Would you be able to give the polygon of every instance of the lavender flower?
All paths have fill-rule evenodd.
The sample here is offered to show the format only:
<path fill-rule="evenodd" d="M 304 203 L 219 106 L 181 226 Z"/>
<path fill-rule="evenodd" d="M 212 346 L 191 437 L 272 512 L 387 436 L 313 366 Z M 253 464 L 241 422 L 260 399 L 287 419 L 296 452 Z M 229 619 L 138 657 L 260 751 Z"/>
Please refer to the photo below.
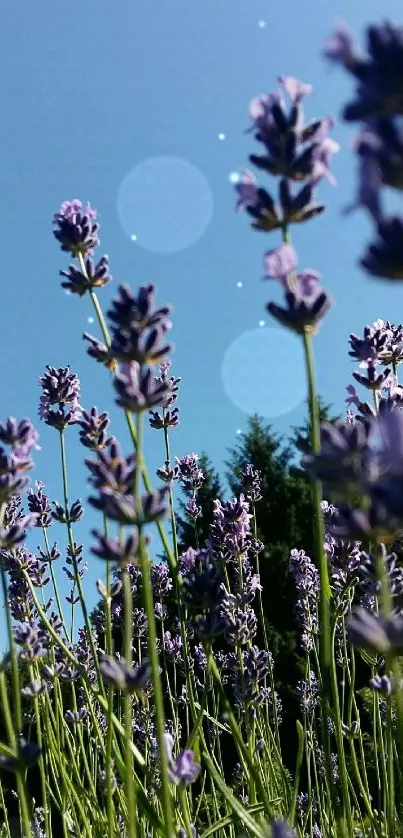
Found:
<path fill-rule="evenodd" d="M 28 510 L 36 516 L 36 521 L 35 526 L 45 528 L 51 527 L 52 521 L 52 511 L 49 499 L 43 492 L 44 484 L 36 480 L 36 493 L 31 488 L 28 493 Z"/>
<path fill-rule="evenodd" d="M 193 492 L 201 488 L 205 479 L 202 469 L 198 466 L 199 456 L 193 452 L 180 458 L 175 457 L 176 464 L 179 470 L 179 481 L 183 490 L 186 492 Z"/>
<path fill-rule="evenodd" d="M 80 200 L 74 199 L 63 203 L 57 213 L 53 215 L 54 235 L 60 244 L 62 251 L 70 253 L 74 256 L 85 256 L 91 253 L 99 244 L 98 234 L 99 226 L 94 220 L 97 216 L 96 211 L 92 209 L 89 203 L 84 207 Z"/>
<path fill-rule="evenodd" d="M 100 667 L 101 674 L 104 680 L 109 684 L 125 693 L 143 692 L 144 688 L 149 684 L 151 671 L 149 662 L 145 661 L 138 666 L 129 668 L 123 661 L 104 655 L 101 660 Z"/>
<path fill-rule="evenodd" d="M 403 98 L 398 80 L 403 70 L 403 41 L 401 27 L 386 23 L 379 26 L 368 26 L 367 31 L 367 39 L 368 57 L 361 56 L 356 53 L 352 36 L 345 29 L 340 31 L 327 46 L 325 53 L 328 58 L 342 64 L 357 80 L 356 99 L 346 106 L 343 113 L 344 119 L 348 121 L 366 120 L 393 115 L 403 114 Z"/>
<path fill-rule="evenodd" d="M 1 768 L 9 772 L 16 773 L 31 767 L 37 763 L 42 752 L 40 748 L 35 744 L 28 741 L 25 738 L 21 737 L 18 746 L 17 756 L 10 756 L 0 755 L 0 764 Z"/>
<path fill-rule="evenodd" d="M 117 394 L 116 404 L 120 407 L 127 411 L 138 413 L 142 412 L 161 404 L 167 396 L 170 390 L 170 386 L 168 382 L 153 377 L 151 369 L 142 370 L 138 362 L 134 361 L 133 362 L 121 364 L 120 371 L 116 374 L 113 384 Z"/>
<path fill-rule="evenodd" d="M 271 834 L 272 838 L 296 838 L 297 834 L 295 830 L 288 827 L 285 821 L 276 820 L 272 823 Z"/>
<path fill-rule="evenodd" d="M 384 218 L 380 220 L 377 226 L 378 239 L 369 246 L 360 263 L 361 265 L 370 275 L 390 280 L 399 280 L 403 279 L 403 246 L 402 242 L 403 230 L 403 220 L 394 216 L 395 217 Z"/>
<path fill-rule="evenodd" d="M 97 451 L 107 448 L 115 441 L 113 437 L 107 435 L 107 431 L 110 421 L 107 411 L 99 414 L 97 409 L 94 405 L 89 412 L 84 410 L 82 412 L 80 421 L 77 423 L 81 429 L 79 434 L 82 445 L 89 449 Z"/>
<path fill-rule="evenodd" d="M 186 786 L 195 781 L 200 771 L 201 766 L 195 763 L 193 751 L 189 750 L 182 751 L 176 758 L 173 755 L 174 740 L 170 733 L 164 733 L 164 746 L 168 763 L 168 772 L 170 781 L 176 785 L 181 785 Z"/>
<path fill-rule="evenodd" d="M 68 425 L 77 423 L 81 413 L 81 408 L 79 404 L 80 392 L 80 383 L 78 377 L 70 371 L 70 367 L 56 369 L 47 364 L 47 371 L 39 380 L 43 393 L 40 399 L 39 416 L 49 425 L 62 431 Z M 58 405 L 58 410 L 51 410 L 52 405 Z"/>
<path fill-rule="evenodd" d="M 108 256 L 104 255 L 97 264 L 89 257 L 78 267 L 74 265 L 70 265 L 67 270 L 61 270 L 60 275 L 66 279 L 60 285 L 65 289 L 81 297 L 90 290 L 106 286 L 112 279 L 109 270 L 109 263 Z"/>
<path fill-rule="evenodd" d="M 320 275 L 310 269 L 296 274 L 297 256 L 291 245 L 282 243 L 279 248 L 267 252 L 264 258 L 265 272 L 268 277 L 279 279 L 284 290 L 287 307 L 283 308 L 272 302 L 267 305 L 267 310 L 285 326 L 297 332 L 302 332 L 307 329 L 312 331 L 331 307 L 331 299 L 325 292 L 320 290 L 319 281 Z"/>
<path fill-rule="evenodd" d="M 137 504 L 132 496 L 123 495 L 109 488 L 101 489 L 99 497 L 89 497 L 89 504 L 102 511 L 106 517 L 118 522 L 122 525 L 136 526 L 141 527 L 149 523 L 159 520 L 167 514 L 167 502 L 166 498 L 169 491 L 169 487 L 165 486 L 157 490 L 143 495 Z"/>
<path fill-rule="evenodd" d="M 111 562 L 115 562 L 122 566 L 137 559 L 139 542 L 137 529 L 133 529 L 133 532 L 123 541 L 120 539 L 108 537 L 95 530 L 92 531 L 92 535 L 98 540 L 98 546 L 91 547 L 91 553 L 101 559 Z"/>
<path fill-rule="evenodd" d="M 347 627 L 349 640 L 353 645 L 383 654 L 387 653 L 402 654 L 403 650 L 403 615 L 395 613 L 385 618 L 373 613 L 371 613 L 362 608 L 358 608 L 353 613 L 349 619 Z"/>
<path fill-rule="evenodd" d="M 254 124 L 255 138 L 265 146 L 265 156 L 250 155 L 250 162 L 273 175 L 280 176 L 296 181 L 309 180 L 315 182 L 328 174 L 327 164 L 331 154 L 339 150 L 338 144 L 327 136 L 333 124 L 333 120 L 327 118 L 313 122 L 306 126 L 303 125 L 303 117 L 302 98 L 312 92 L 312 85 L 307 85 L 291 77 L 283 76 L 278 79 L 283 89 L 289 97 L 291 106 L 288 115 L 285 110 L 285 104 L 282 91 L 253 99 L 250 106 L 250 114 Z"/>

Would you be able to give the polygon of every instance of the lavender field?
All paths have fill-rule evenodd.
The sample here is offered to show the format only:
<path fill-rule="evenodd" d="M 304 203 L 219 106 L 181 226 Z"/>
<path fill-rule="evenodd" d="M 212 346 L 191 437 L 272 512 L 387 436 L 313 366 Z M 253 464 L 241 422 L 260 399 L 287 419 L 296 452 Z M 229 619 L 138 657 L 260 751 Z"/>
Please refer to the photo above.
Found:
<path fill-rule="evenodd" d="M 204 456 L 177 451 L 175 439 L 186 381 L 171 374 L 175 311 L 153 283 L 130 288 L 116 277 L 112 304 L 103 308 L 102 291 L 112 280 L 109 258 L 103 255 L 98 214 L 86 200 L 66 199 L 49 222 L 49 247 L 60 247 L 60 288 L 93 304 L 94 334 L 84 333 L 83 350 L 101 369 L 132 442 L 127 449 L 114 435 L 114 419 L 102 406 L 89 406 L 73 368 L 47 365 L 39 381 L 37 421 L 3 415 L 0 427 L 0 569 L 7 638 L 0 666 L 0 838 L 270 838 L 353 838 L 397 838 L 403 834 L 403 390 L 398 371 L 403 359 L 403 327 L 397 319 L 358 324 L 346 348 L 353 365 L 344 417 L 332 418 L 321 403 L 316 385 L 315 338 L 334 302 L 317 271 L 304 266 L 311 258 L 293 247 L 295 225 L 308 224 L 313 243 L 320 234 L 323 181 L 333 182 L 332 157 L 342 149 L 333 136 L 334 118 L 307 118 L 311 85 L 284 74 L 267 94 L 249 102 L 251 156 L 234 180 L 234 206 L 260 235 L 268 316 L 300 339 L 305 362 L 308 421 L 297 464 L 275 452 L 277 473 L 269 480 L 260 467 L 257 440 L 269 444 L 258 421 L 251 420 L 249 442 L 232 470 L 236 496 L 218 495 Z M 341 104 L 344 121 L 358 129 L 352 150 L 358 169 L 348 211 L 365 212 L 372 225 L 372 241 L 357 244 L 357 256 L 368 283 L 383 282 L 386 314 L 390 286 L 403 281 L 403 214 L 387 214 L 385 192 L 403 190 L 403 28 L 378 22 L 355 36 L 342 24 L 318 51 L 350 79 L 350 100 Z M 53 433 L 59 441 L 61 502 L 48 497 L 45 484 L 31 478 L 36 453 Z M 274 540 L 275 520 L 265 529 L 263 508 L 274 509 L 279 495 L 288 530 L 282 548 L 286 558 L 284 589 L 275 594 L 276 566 L 266 567 Z M 87 474 L 82 501 L 70 495 L 69 446 L 78 437 Z M 98 607 L 90 608 L 82 585 L 86 568 L 94 557 L 103 561 L 104 575 L 97 583 Z M 91 556 L 78 541 L 77 528 L 86 507 L 97 512 L 98 528 L 91 531 Z M 162 461 L 156 472 L 148 470 L 144 450 L 150 434 Z M 273 614 L 291 610 L 295 634 L 286 635 Z M 294 519 L 310 543 L 292 542 Z M 64 528 L 68 547 L 65 555 L 53 534 Z M 275 282 L 282 304 L 270 299 Z"/>

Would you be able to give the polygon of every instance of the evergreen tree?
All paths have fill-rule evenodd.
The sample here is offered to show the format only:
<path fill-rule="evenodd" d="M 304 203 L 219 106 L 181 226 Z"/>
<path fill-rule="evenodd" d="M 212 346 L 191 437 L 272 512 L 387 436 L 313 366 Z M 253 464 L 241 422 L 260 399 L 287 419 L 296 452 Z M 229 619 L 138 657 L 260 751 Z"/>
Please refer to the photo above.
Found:
<path fill-rule="evenodd" d="M 307 440 L 309 432 L 309 422 L 297 430 L 295 438 L 285 442 L 261 417 L 253 416 L 249 419 L 247 432 L 240 438 L 236 447 L 229 450 L 226 475 L 231 492 L 237 496 L 243 489 L 242 471 L 249 462 L 260 471 L 262 480 L 262 499 L 255 504 L 257 536 L 264 544 L 264 549 L 259 558 L 259 568 L 261 581 L 263 606 L 269 647 L 273 654 L 275 662 L 275 681 L 283 702 L 284 716 L 283 735 L 284 757 L 290 768 L 295 754 L 295 719 L 299 715 L 296 692 L 297 681 L 303 677 L 303 657 L 300 651 L 299 630 L 295 615 L 296 595 L 294 584 L 289 569 L 290 550 L 294 548 L 303 549 L 312 556 L 313 542 L 313 525 L 310 482 L 306 473 L 294 464 L 301 458 L 296 445 Z M 328 408 L 322 407 L 322 418 L 328 418 Z M 261 636 L 256 641 L 263 642 Z"/>

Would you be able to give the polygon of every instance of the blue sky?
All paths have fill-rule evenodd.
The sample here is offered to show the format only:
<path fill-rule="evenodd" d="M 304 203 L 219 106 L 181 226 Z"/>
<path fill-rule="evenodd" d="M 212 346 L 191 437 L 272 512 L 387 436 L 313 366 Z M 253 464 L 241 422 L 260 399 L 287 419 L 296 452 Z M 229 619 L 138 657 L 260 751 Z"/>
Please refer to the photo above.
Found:
<path fill-rule="evenodd" d="M 401 21 L 401 3 L 354 0 L 284 0 L 280 5 L 261 0 L 161 0 L 58 4 L 45 0 L 31 5 L 18 0 L 3 9 L 0 72 L 3 81 L 0 132 L 0 170 L 3 210 L 1 238 L 2 295 L 0 340 L 3 398 L 2 416 L 30 417 L 35 422 L 39 394 L 38 379 L 47 365 L 70 366 L 81 377 L 83 406 L 112 410 L 115 419 L 111 430 L 126 443 L 125 427 L 113 406 L 110 382 L 102 369 L 87 357 L 81 335 L 86 330 L 98 335 L 89 302 L 63 293 L 57 273 L 69 263 L 52 238 L 51 216 L 65 198 L 88 199 L 101 215 L 101 254 L 109 254 L 114 281 L 99 296 L 105 309 L 119 284 L 157 284 L 159 304 L 173 304 L 173 374 L 182 376 L 181 424 L 172 441 L 174 455 L 205 449 L 219 468 L 247 420 L 247 412 L 259 406 L 276 428 L 284 431 L 304 418 L 304 383 L 298 344 L 269 321 L 264 309 L 273 287 L 261 281 L 263 251 L 277 245 L 279 238 L 252 232 L 246 215 L 234 213 L 235 197 L 228 175 L 247 164 L 248 154 L 259 149 L 245 129 L 249 126 L 248 107 L 251 97 L 276 89 L 278 74 L 292 75 L 314 84 L 314 95 L 306 100 L 306 117 L 337 115 L 352 91 L 352 82 L 340 71 L 329 67 L 320 54 L 325 39 L 332 31 L 335 16 L 344 18 L 361 38 L 367 22 Z M 372 229 L 360 212 L 343 219 L 340 210 L 355 197 L 356 167 L 350 144 L 355 130 L 338 123 L 333 134 L 342 147 L 332 166 L 339 186 L 321 185 L 319 195 L 329 206 L 324 216 L 305 225 L 295 236 L 301 266 L 319 270 L 336 303 L 316 340 L 319 389 L 325 399 L 344 411 L 345 386 L 350 383 L 352 367 L 347 355 L 348 335 L 380 317 L 398 321 L 403 291 L 368 278 L 355 266 Z M 43 481 L 52 498 L 62 500 L 57 433 L 42 426 L 35 478 Z M 77 433 L 72 429 L 68 439 L 71 498 L 87 496 L 82 450 L 77 444 Z M 146 446 L 152 472 L 164 459 L 161 437 L 151 429 Z M 77 540 L 89 544 L 88 531 L 97 521 L 91 512 L 76 529 Z M 87 583 L 89 596 L 102 567 L 93 560 Z M 60 539 L 56 526 L 51 537 Z"/>

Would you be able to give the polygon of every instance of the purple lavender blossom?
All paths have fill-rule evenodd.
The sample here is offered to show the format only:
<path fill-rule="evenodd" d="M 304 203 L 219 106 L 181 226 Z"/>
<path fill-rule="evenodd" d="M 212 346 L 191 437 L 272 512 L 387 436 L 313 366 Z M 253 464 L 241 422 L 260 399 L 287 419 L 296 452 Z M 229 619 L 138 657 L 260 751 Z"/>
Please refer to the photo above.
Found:
<path fill-rule="evenodd" d="M 109 684 L 125 693 L 142 692 L 150 681 L 150 665 L 148 661 L 145 661 L 141 664 L 135 667 L 128 668 L 123 661 L 104 655 L 101 660 L 100 667 L 101 674 L 104 680 Z"/>
<path fill-rule="evenodd" d="M 194 492 L 201 488 L 205 479 L 202 469 L 198 466 L 199 456 L 193 452 L 180 458 L 176 457 L 175 460 L 177 466 L 179 470 L 179 481 L 183 490 L 186 492 Z"/>
<path fill-rule="evenodd" d="M 370 363 L 376 363 L 379 359 L 380 354 L 384 351 L 387 344 L 391 336 L 390 330 L 381 322 L 378 321 L 371 326 L 365 326 L 362 338 L 354 333 L 350 334 L 349 341 L 350 347 L 349 356 L 358 361 L 360 368 L 366 369 Z"/>
<path fill-rule="evenodd" d="M 138 558 L 138 550 L 139 546 L 138 531 L 134 528 L 132 533 L 124 540 L 116 538 L 108 537 L 96 530 L 92 530 L 92 535 L 98 540 L 98 545 L 91 548 L 91 553 L 104 561 L 115 562 L 122 567 Z"/>
<path fill-rule="evenodd" d="M 402 654 L 403 650 L 403 616 L 399 613 L 395 613 L 385 618 L 373 613 L 371 613 L 362 608 L 357 608 L 348 620 L 347 628 L 349 641 L 356 646 L 383 654 L 387 653 Z"/>
<path fill-rule="evenodd" d="M 60 275 L 66 279 L 60 285 L 72 294 L 76 294 L 82 297 L 88 290 L 106 286 L 112 279 L 109 270 L 109 263 L 108 256 L 104 255 L 96 265 L 94 260 L 89 257 L 85 259 L 84 266 L 84 270 L 82 264 L 78 267 L 73 264 L 69 266 L 67 270 L 61 270 Z"/>
<path fill-rule="evenodd" d="M 34 743 L 28 742 L 25 738 L 21 737 L 18 744 L 18 756 L 6 756 L 3 754 L 0 755 L 0 767 L 6 771 L 14 773 L 20 772 L 31 767 L 37 763 L 42 752 L 40 748 Z"/>
<path fill-rule="evenodd" d="M 246 464 L 243 470 L 242 476 L 243 486 L 243 491 L 247 501 L 253 503 L 255 503 L 262 499 L 262 488 L 261 490 L 262 476 L 261 471 L 257 469 L 251 464 Z"/>
<path fill-rule="evenodd" d="M 132 496 L 122 494 L 109 488 L 101 489 L 98 497 L 90 497 L 89 500 L 90 505 L 104 513 L 106 517 L 119 523 L 125 526 L 136 526 L 141 527 L 148 523 L 152 523 L 166 516 L 167 512 L 167 494 L 169 491 L 169 486 L 165 486 L 159 489 L 141 496 L 139 502 L 136 502 Z"/>
<path fill-rule="evenodd" d="M 297 838 L 297 834 L 295 830 L 290 828 L 285 821 L 276 820 L 272 823 L 271 828 L 271 834 L 272 838 Z"/>
<path fill-rule="evenodd" d="M 23 419 L 18 422 L 14 417 L 9 417 L 4 423 L 0 423 L 0 440 L 3 444 L 11 446 L 14 456 L 23 460 L 28 457 L 34 449 L 39 450 L 38 441 L 39 435 L 31 423 L 28 419 Z"/>
<path fill-rule="evenodd" d="M 403 96 L 398 81 L 403 71 L 403 45 L 402 28 L 387 22 L 378 26 L 368 26 L 367 31 L 367 44 L 368 54 L 365 58 L 356 52 L 352 36 L 345 28 L 337 33 L 325 49 L 325 54 L 328 58 L 341 64 L 353 75 L 357 82 L 356 99 L 346 106 L 343 113 L 344 119 L 348 121 L 369 121 L 374 118 L 403 114 Z"/>
<path fill-rule="evenodd" d="M 320 274 L 311 270 L 295 273 L 295 269 L 297 265 L 297 256 L 291 245 L 284 243 L 276 249 L 267 252 L 264 258 L 265 272 L 268 277 L 279 279 L 284 290 L 284 294 L 287 307 L 283 308 L 272 302 L 267 305 L 267 310 L 285 326 L 297 332 L 302 332 L 308 329 L 312 331 L 331 307 L 330 297 L 320 289 Z"/>
<path fill-rule="evenodd" d="M 61 430 L 71 424 L 76 424 L 81 415 L 81 408 L 79 404 L 80 392 L 80 383 L 76 374 L 70 372 L 70 367 L 56 369 L 47 364 L 47 372 L 39 380 L 43 391 L 40 401 L 38 414 L 47 424 Z M 58 410 L 51 410 L 52 405 L 58 405 Z"/>
<path fill-rule="evenodd" d="M 60 244 L 62 251 L 70 253 L 74 256 L 88 256 L 99 244 L 99 240 L 98 236 L 99 224 L 94 221 L 97 216 L 96 211 L 92 209 L 89 203 L 84 206 L 80 200 L 76 199 L 64 202 L 57 213 L 53 215 L 54 235 Z"/>
<path fill-rule="evenodd" d="M 45 528 L 51 527 L 52 521 L 52 511 L 49 499 L 43 492 L 44 485 L 39 481 L 35 481 L 36 491 L 32 489 L 29 490 L 27 499 L 29 511 L 37 516 L 35 526 Z"/>
<path fill-rule="evenodd" d="M 195 762 L 193 751 L 189 750 L 182 751 L 176 758 L 173 755 L 174 740 L 170 733 L 164 734 L 164 746 L 168 763 L 168 772 L 170 781 L 176 785 L 181 785 L 186 786 L 196 780 L 200 770 L 201 766 Z"/>
<path fill-rule="evenodd" d="M 318 705 L 319 687 L 318 679 L 312 670 L 309 674 L 308 680 L 298 682 L 297 689 L 300 699 L 300 705 L 303 713 L 310 716 L 313 714 Z"/>
<path fill-rule="evenodd" d="M 378 239 L 374 242 L 370 244 L 360 263 L 363 268 L 372 276 L 378 277 L 389 280 L 399 280 L 403 279 L 403 220 L 399 217 L 395 216 L 381 219 L 377 227 Z"/>
<path fill-rule="evenodd" d="M 250 161 L 259 168 L 273 175 L 296 181 L 311 180 L 316 183 L 320 178 L 328 175 L 328 164 L 331 154 L 339 150 L 339 145 L 328 137 L 328 133 L 333 125 L 333 120 L 327 118 L 315 121 L 305 126 L 302 104 L 303 97 L 312 91 L 312 87 L 291 77 L 281 76 L 279 80 L 282 87 L 290 99 L 290 112 L 286 113 L 283 92 L 278 92 L 253 99 L 249 108 L 256 139 L 266 148 L 264 156 L 250 155 Z"/>
<path fill-rule="evenodd" d="M 108 447 L 114 442 L 114 437 L 107 435 L 107 430 L 110 423 L 109 415 L 106 411 L 100 414 L 96 406 L 93 406 L 90 411 L 83 410 L 78 424 L 81 429 L 79 434 L 82 445 L 91 450 L 98 451 Z"/>
<path fill-rule="evenodd" d="M 179 480 L 180 473 L 178 466 L 171 466 L 170 461 L 166 459 L 164 466 L 156 469 L 156 474 L 165 484 L 170 484 L 174 481 Z M 150 422 L 151 425 L 151 419 Z"/>
<path fill-rule="evenodd" d="M 170 383 L 154 377 L 150 368 L 142 369 L 138 362 L 134 361 L 124 363 L 120 365 L 120 370 L 115 376 L 113 384 L 115 390 L 117 394 L 116 404 L 120 407 L 127 411 L 138 413 L 142 412 L 159 405 L 164 401 L 170 390 Z"/>
<path fill-rule="evenodd" d="M 294 579 L 298 595 L 296 607 L 296 615 L 301 627 L 301 644 L 303 649 L 308 652 L 312 650 L 314 643 L 315 637 L 318 631 L 318 617 L 317 612 L 319 596 L 319 575 L 315 566 L 312 561 L 303 550 L 299 551 L 293 548 L 290 555 L 290 571 Z"/>

